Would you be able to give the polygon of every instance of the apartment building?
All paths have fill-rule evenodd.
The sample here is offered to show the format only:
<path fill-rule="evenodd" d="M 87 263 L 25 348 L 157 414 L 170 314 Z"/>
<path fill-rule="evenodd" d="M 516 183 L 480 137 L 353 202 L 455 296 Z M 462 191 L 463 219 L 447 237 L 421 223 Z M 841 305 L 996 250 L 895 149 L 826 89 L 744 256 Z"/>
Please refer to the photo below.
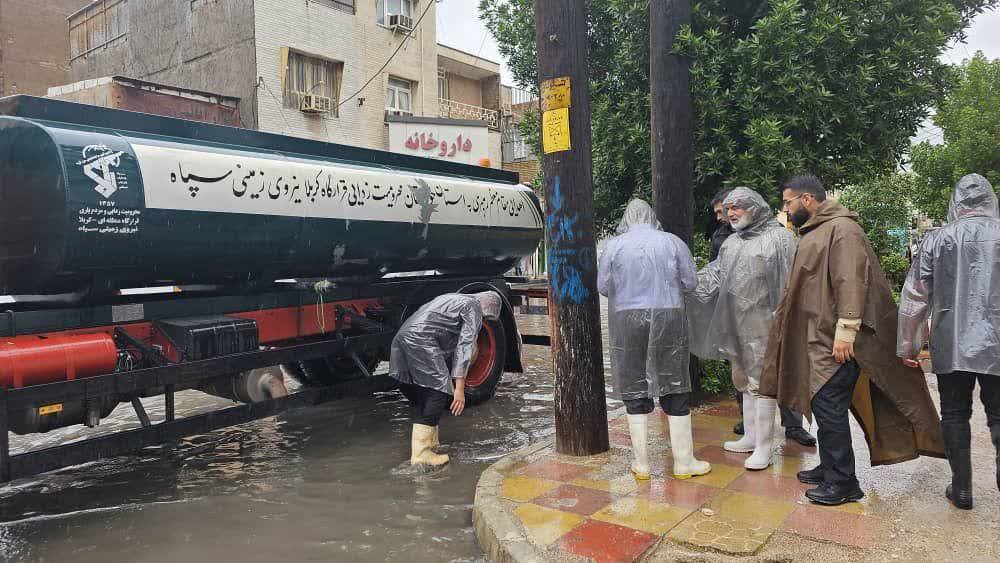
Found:
<path fill-rule="evenodd" d="M 426 147 L 429 127 L 444 128 L 445 136 L 463 135 L 461 144 L 474 137 L 476 150 L 486 146 L 486 154 L 471 163 L 487 158 L 492 166 L 501 166 L 500 133 L 501 120 L 499 64 L 436 43 L 435 0 L 97 0 L 69 18 L 71 82 L 119 76 L 238 99 L 240 126 L 271 132 L 383 150 L 409 151 L 406 140 L 414 135 L 392 131 L 403 142 L 390 142 L 391 130 L 424 127 Z M 420 155 L 432 158 L 472 158 L 464 151 L 451 151 L 419 149 Z"/>

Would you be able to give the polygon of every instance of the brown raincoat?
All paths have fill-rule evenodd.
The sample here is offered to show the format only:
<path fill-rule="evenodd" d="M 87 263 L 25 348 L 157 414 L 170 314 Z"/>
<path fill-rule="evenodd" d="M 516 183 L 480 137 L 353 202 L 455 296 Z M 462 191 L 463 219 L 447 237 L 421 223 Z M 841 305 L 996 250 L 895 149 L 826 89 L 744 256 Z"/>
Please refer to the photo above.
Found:
<path fill-rule="evenodd" d="M 871 454 L 871 465 L 898 463 L 924 455 L 945 457 L 939 417 L 931 399 L 923 372 L 919 369 L 905 367 L 895 355 L 897 331 L 897 307 L 879 264 L 857 220 L 857 215 L 835 201 L 822 202 L 815 215 L 799 230 L 802 234 L 789 278 L 772 324 L 760 384 L 760 394 L 777 398 L 779 403 L 811 417 L 811 399 L 840 367 L 831 353 L 838 318 L 863 320 L 854 347 L 856 359 L 863 370 L 852 400 L 852 411 L 865 433 Z"/>

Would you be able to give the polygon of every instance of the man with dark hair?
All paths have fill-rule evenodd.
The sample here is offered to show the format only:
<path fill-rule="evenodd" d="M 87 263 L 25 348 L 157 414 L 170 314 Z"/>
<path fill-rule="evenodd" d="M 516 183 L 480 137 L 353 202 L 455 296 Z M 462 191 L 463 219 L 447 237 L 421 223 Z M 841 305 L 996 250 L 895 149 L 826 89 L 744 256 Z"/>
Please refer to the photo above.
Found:
<path fill-rule="evenodd" d="M 718 192 L 712 201 L 712 206 L 719 226 L 713 233 L 711 237 L 710 261 L 714 261 L 718 256 L 720 248 L 727 238 L 735 232 L 730 223 L 723 207 L 723 203 L 725 199 L 729 194 L 731 190 L 726 189 Z"/>
<path fill-rule="evenodd" d="M 801 235 L 792 268 L 770 332 L 760 384 L 760 394 L 777 398 L 780 404 L 814 416 L 818 425 L 820 466 L 797 474 L 800 482 L 819 485 L 805 493 L 815 503 L 835 505 L 858 500 L 864 496 L 856 477 L 848 414 L 851 409 L 868 438 L 872 466 L 897 463 L 925 455 L 943 457 L 944 450 L 939 420 L 922 371 L 902 365 L 895 357 L 897 334 L 897 309 L 892 293 L 854 212 L 827 198 L 821 181 L 809 174 L 794 177 L 783 185 L 783 208 Z"/>

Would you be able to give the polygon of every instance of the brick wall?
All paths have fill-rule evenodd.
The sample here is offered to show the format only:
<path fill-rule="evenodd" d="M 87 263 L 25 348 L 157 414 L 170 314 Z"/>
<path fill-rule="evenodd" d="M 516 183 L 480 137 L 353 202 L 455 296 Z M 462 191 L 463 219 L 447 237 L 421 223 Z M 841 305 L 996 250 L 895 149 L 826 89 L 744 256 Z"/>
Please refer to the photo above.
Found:
<path fill-rule="evenodd" d="M 0 76 L 0 95 L 28 94 L 44 96 L 48 88 L 69 82 L 69 37 L 67 17 L 89 3 L 89 0 L 0 0 Z"/>
<path fill-rule="evenodd" d="M 531 185 L 533 181 L 539 172 L 539 161 L 535 160 L 525 160 L 527 161 L 503 163 L 502 169 L 518 173 L 520 179 L 520 183 Z"/>
<path fill-rule="evenodd" d="M 281 47 L 343 63 L 341 101 L 355 92 L 382 66 L 403 39 L 406 33 L 393 31 L 377 24 L 374 1 L 357 0 L 355 15 L 304 0 L 254 0 L 257 72 L 265 84 L 258 93 L 259 129 L 333 142 L 384 150 L 388 150 L 388 127 L 384 124 L 385 90 L 389 75 L 413 81 L 416 87 L 412 97 L 413 114 L 419 116 L 438 116 L 437 94 L 436 7 L 432 5 L 420 25 L 386 69 L 357 97 L 365 99 L 362 106 L 356 97 L 340 106 L 339 117 L 306 115 L 296 110 L 281 107 Z M 414 22 L 428 5 L 422 1 L 415 3 Z"/>

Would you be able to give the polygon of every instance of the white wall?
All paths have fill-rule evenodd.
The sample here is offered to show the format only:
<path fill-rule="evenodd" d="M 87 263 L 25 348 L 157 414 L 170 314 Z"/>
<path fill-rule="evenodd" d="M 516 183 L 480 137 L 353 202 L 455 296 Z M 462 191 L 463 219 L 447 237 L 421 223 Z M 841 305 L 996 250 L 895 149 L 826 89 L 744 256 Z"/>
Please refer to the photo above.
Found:
<path fill-rule="evenodd" d="M 437 60 L 435 22 L 435 6 L 431 5 L 421 24 L 388 66 L 358 97 L 365 100 L 360 107 L 356 98 L 340 106 L 340 117 L 316 117 L 282 106 L 281 71 L 281 47 L 287 47 L 293 50 L 343 62 L 344 73 L 341 91 L 341 101 L 355 92 L 382 66 L 403 39 L 405 32 L 394 32 L 376 24 L 375 0 L 357 0 L 354 15 L 307 0 L 254 0 L 257 67 L 257 75 L 262 77 L 267 87 L 261 86 L 257 94 L 260 130 L 383 150 L 389 147 L 388 128 L 384 122 L 385 88 L 389 75 L 417 82 L 412 103 L 414 116 L 437 116 Z M 414 22 L 418 19 L 430 0 L 418 0 L 414 7 Z"/>

